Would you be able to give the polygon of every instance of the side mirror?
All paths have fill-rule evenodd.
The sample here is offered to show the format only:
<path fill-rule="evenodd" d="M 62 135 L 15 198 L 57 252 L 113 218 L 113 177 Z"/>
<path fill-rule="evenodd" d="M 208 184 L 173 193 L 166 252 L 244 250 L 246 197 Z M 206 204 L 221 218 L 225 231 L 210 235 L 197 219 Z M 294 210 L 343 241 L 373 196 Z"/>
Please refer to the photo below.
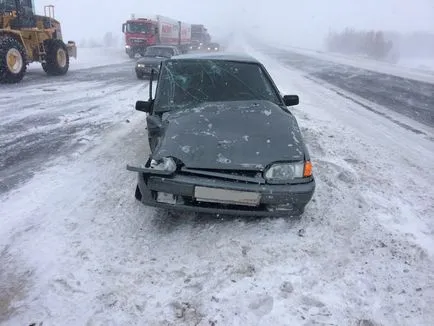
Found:
<path fill-rule="evenodd" d="M 124 24 L 126 23 L 122 24 L 122 32 L 125 33 L 126 28 L 126 24 Z"/>
<path fill-rule="evenodd" d="M 287 106 L 294 106 L 299 104 L 299 99 L 298 95 L 284 95 L 283 98 L 284 104 Z"/>
<path fill-rule="evenodd" d="M 138 111 L 141 111 L 146 113 L 150 113 L 152 105 L 152 102 L 150 101 L 136 101 L 135 109 Z"/>

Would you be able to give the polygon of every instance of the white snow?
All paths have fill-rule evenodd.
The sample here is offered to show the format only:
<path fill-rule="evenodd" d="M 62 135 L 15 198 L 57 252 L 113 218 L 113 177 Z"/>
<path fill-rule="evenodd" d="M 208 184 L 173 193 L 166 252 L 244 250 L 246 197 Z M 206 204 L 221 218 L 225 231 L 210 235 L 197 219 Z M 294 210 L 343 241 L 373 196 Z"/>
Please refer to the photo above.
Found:
<path fill-rule="evenodd" d="M 430 58 L 401 58 L 398 64 L 401 66 L 417 69 L 425 71 L 430 71 L 434 74 L 434 59 Z"/>
<path fill-rule="evenodd" d="M 125 49 L 117 47 L 109 48 L 105 47 L 89 48 L 85 48 L 77 47 L 77 58 L 70 57 L 70 70 L 73 71 L 79 69 L 83 69 L 108 65 L 124 63 L 129 62 L 133 63 L 135 61 L 129 58 L 127 54 L 125 53 Z M 33 63 L 29 65 L 29 70 L 37 70 L 41 69 L 40 63 Z"/>
<path fill-rule="evenodd" d="M 182 146 L 181 148 L 184 153 L 189 153 L 191 150 L 191 146 L 185 145 L 186 146 Z"/>
<path fill-rule="evenodd" d="M 216 161 L 220 163 L 227 164 L 231 163 L 231 160 L 224 156 L 224 155 L 220 153 L 217 155 L 217 159 Z"/>
<path fill-rule="evenodd" d="M 1 197 L 0 212 L 0 324 L 5 325 L 27 325 L 41 322 L 45 325 L 248 325 L 351 325 L 363 319 L 387 325 L 431 325 L 434 318 L 434 218 L 433 168 L 434 148 L 432 130 L 424 129 L 425 135 L 415 134 L 311 81 L 264 55 L 238 43 L 239 48 L 249 52 L 264 62 L 283 94 L 299 94 L 301 104 L 293 109 L 311 153 L 317 184 L 314 200 L 300 221 L 287 219 L 231 219 L 185 214 L 174 216 L 141 205 L 133 198 L 137 175 L 125 170 L 126 163 L 145 160 L 146 144 L 145 114 L 131 110 L 133 103 L 147 93 L 140 84 L 133 88 L 113 87 L 110 99 L 101 98 L 101 104 L 109 113 L 101 113 L 109 121 L 110 114 L 123 112 L 120 119 L 114 114 L 110 127 L 100 133 L 100 140 L 76 156 L 58 160 L 57 164 L 37 174 L 20 188 Z M 87 96 L 80 88 L 72 90 L 64 86 L 75 101 Z M 0 102 L 1 110 L 12 123 L 14 112 L 6 110 L 7 102 Z M 90 92 L 97 92 L 98 83 L 88 85 Z M 55 101 L 46 104 L 56 111 Z M 98 114 L 84 119 L 100 119 Z M 30 107 L 23 115 L 32 114 Z M 62 98 L 60 90 L 54 98 Z M 125 124 L 126 111 L 130 122 Z M 18 96 L 9 88 L 8 93 Z"/>
<path fill-rule="evenodd" d="M 279 48 L 285 49 L 322 60 L 348 65 L 359 68 L 377 72 L 430 83 L 434 83 L 434 60 L 412 60 L 404 59 L 396 64 L 389 63 L 384 61 L 379 61 L 360 56 L 352 56 L 341 54 L 295 47 L 281 46 L 276 46 Z"/>

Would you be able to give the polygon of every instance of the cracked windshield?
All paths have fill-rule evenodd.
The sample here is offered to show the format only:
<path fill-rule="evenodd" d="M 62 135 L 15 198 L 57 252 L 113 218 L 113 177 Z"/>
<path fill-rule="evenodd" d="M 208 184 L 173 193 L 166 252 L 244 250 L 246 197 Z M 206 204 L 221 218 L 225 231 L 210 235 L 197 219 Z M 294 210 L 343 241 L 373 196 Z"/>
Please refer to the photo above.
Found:
<path fill-rule="evenodd" d="M 238 325 L 434 326 L 434 7 L 434 0 L 296 1 L 209 0 L 123 1 L 0 0 L 0 313 L 0 326 L 99 325 L 223 326 Z"/>

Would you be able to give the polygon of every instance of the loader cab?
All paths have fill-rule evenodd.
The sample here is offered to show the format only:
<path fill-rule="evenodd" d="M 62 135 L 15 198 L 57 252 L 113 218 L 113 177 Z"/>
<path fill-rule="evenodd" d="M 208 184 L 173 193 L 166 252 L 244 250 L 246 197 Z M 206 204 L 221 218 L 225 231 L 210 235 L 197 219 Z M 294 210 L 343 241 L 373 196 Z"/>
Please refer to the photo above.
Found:
<path fill-rule="evenodd" d="M 35 13 L 35 9 L 34 2 L 33 0 L 0 0 L 0 12 L 15 12 L 15 13 L 27 16 L 36 14 Z"/>
<path fill-rule="evenodd" d="M 10 13 L 14 11 L 16 11 L 16 7 L 15 0 L 0 0 L 0 12 L 3 16 L 6 13 Z"/>
<path fill-rule="evenodd" d="M 34 0 L 0 0 L 0 11 L 1 15 L 5 15 L 14 17 L 10 21 L 10 27 L 13 29 L 32 28 L 36 27 L 36 23 L 34 7 Z"/>
<path fill-rule="evenodd" d="M 25 15 L 31 15 L 35 14 L 34 0 L 16 0 L 16 5 L 18 9 L 17 10 L 18 12 L 20 8 L 22 12 Z"/>

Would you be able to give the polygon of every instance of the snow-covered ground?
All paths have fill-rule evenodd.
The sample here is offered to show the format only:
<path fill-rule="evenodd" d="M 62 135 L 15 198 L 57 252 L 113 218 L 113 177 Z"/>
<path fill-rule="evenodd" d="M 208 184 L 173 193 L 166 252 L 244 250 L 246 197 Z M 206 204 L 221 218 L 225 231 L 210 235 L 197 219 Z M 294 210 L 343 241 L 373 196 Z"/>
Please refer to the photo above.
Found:
<path fill-rule="evenodd" d="M 300 221 L 281 219 L 230 219 L 188 215 L 174 217 L 136 203 L 133 196 L 137 176 L 125 170 L 126 163 L 143 160 L 147 148 L 143 113 L 130 111 L 127 124 L 125 114 L 113 116 L 110 127 L 100 131 L 98 142 L 92 142 L 78 155 L 60 156 L 56 164 L 38 173 L 24 185 L 2 195 L 0 210 L 0 325 L 25 325 L 42 322 L 46 325 L 350 325 L 363 320 L 384 325 L 432 325 L 434 320 L 434 208 L 433 173 L 434 147 L 432 130 L 425 130 L 425 134 L 415 134 L 311 81 L 267 56 L 239 43 L 229 50 L 249 52 L 264 62 L 283 93 L 300 94 L 301 104 L 293 109 L 310 148 L 317 180 L 317 190 L 313 201 Z M 111 100 L 102 98 L 97 111 L 124 112 L 132 109 L 130 103 L 146 94 L 143 83 L 134 87 L 113 89 Z M 81 89 L 64 88 L 75 101 L 88 97 Z M 83 117 L 91 122 L 98 118 L 98 113 Z M 129 76 L 125 70 L 125 77 L 119 83 L 125 83 Z M 101 71 L 101 79 L 111 71 Z M 100 87 L 89 83 L 88 89 Z M 107 122 L 111 115 L 104 115 Z"/>
<path fill-rule="evenodd" d="M 434 73 L 434 59 L 432 58 L 401 58 L 398 64 L 401 66 L 427 71 L 430 71 Z"/>
<path fill-rule="evenodd" d="M 130 62 L 132 61 L 125 52 L 123 48 L 119 47 L 109 48 L 104 47 L 98 48 L 85 48 L 77 47 L 77 58 L 70 58 L 70 70 L 84 69 L 94 67 L 103 66 L 111 64 Z M 34 70 L 41 69 L 39 63 L 33 63 L 29 66 L 29 70 Z"/>
<path fill-rule="evenodd" d="M 274 46 L 312 57 L 341 64 L 349 65 L 355 67 L 400 77 L 422 81 L 430 83 L 434 83 L 434 60 L 416 60 L 402 59 L 396 64 L 378 61 L 360 56 L 352 56 L 336 53 L 327 52 L 296 47 L 274 45 Z"/>

